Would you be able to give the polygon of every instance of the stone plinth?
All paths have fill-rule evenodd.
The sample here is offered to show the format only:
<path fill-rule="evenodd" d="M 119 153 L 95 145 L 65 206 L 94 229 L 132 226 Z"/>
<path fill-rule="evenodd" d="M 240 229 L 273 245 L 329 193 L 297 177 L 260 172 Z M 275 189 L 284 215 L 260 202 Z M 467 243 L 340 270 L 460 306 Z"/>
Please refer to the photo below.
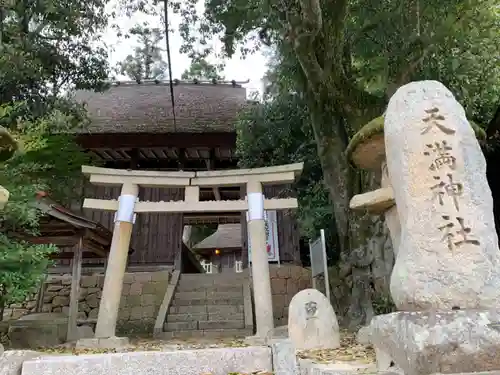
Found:
<path fill-rule="evenodd" d="M 377 350 L 377 360 L 386 360 L 389 356 L 398 367 L 402 369 L 406 375 L 426 375 L 438 373 L 445 374 L 473 372 L 482 372 L 500 370 L 500 312 L 492 311 L 466 310 L 458 311 L 410 312 L 398 312 L 374 317 L 370 325 L 370 340 Z"/>

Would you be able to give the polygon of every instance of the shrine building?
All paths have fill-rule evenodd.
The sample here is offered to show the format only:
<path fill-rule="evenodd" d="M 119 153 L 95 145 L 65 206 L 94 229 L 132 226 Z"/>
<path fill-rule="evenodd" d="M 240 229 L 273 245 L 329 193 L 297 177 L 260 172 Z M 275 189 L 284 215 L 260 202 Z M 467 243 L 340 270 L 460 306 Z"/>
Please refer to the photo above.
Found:
<path fill-rule="evenodd" d="M 92 122 L 88 128 L 77 137 L 77 141 L 82 147 L 100 160 L 102 167 L 117 169 L 167 171 L 212 171 L 234 169 L 238 168 L 235 124 L 238 112 L 253 104 L 247 98 L 246 89 L 236 82 L 204 83 L 175 81 L 174 90 L 175 118 L 174 122 L 169 82 L 117 82 L 108 90 L 102 93 L 79 91 L 74 95 L 77 101 L 85 104 Z M 188 250 L 182 239 L 185 225 L 219 224 L 218 230 L 214 234 L 194 245 L 192 250 L 202 262 L 206 270 L 214 273 L 225 272 L 241 272 L 248 264 L 248 245 L 245 213 L 224 212 L 220 213 L 142 213 L 136 216 L 131 243 L 134 250 L 128 261 L 129 266 L 173 266 L 177 253 Z M 268 212 L 268 255 L 271 263 L 300 265 L 299 237 L 296 219 L 285 210 Z M 175 201 L 184 199 L 183 188 L 170 188 L 140 187 L 139 201 Z M 200 188 L 200 201 L 222 200 L 236 200 L 245 197 L 244 187 Z M 107 199 L 118 199 L 121 188 L 114 186 L 98 186 L 87 184 L 81 195 L 88 197 Z M 85 216 L 112 230 L 114 219 L 114 212 L 85 209 Z M 282 197 L 285 186 L 265 186 L 264 193 L 267 198 Z"/>

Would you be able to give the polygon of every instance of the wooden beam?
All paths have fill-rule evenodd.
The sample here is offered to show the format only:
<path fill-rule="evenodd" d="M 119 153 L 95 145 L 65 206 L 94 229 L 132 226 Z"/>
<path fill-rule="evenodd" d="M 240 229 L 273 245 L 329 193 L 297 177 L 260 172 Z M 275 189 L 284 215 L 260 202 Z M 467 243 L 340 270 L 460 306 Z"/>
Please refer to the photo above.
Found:
<path fill-rule="evenodd" d="M 182 201 L 156 202 L 136 202 L 134 211 L 137 213 L 154 212 L 182 213 L 187 212 L 239 212 L 248 210 L 248 203 L 244 200 L 235 200 L 233 201 L 202 201 L 193 203 Z M 113 200 L 95 199 L 85 198 L 83 206 L 84 208 L 108 211 L 116 211 L 118 208 L 118 200 Z M 293 209 L 298 207 L 297 198 L 285 198 L 283 199 L 264 199 L 264 209 L 269 210 Z"/>
<path fill-rule="evenodd" d="M 190 184 L 190 177 L 163 177 L 159 176 L 147 177 L 140 176 L 124 177 L 120 176 L 92 174 L 90 178 L 90 183 L 92 184 L 104 186 L 121 186 L 126 183 L 135 184 L 144 187 L 182 187 Z"/>
<path fill-rule="evenodd" d="M 178 152 L 179 152 L 178 161 L 178 168 L 180 171 L 184 171 L 185 170 L 186 160 L 186 149 L 184 148 L 180 148 Z"/>
<path fill-rule="evenodd" d="M 207 170 L 210 171 L 214 169 L 215 154 L 215 150 L 216 149 L 212 148 L 209 153 L 209 158 L 210 159 L 206 160 L 207 166 Z M 213 187 L 213 191 L 215 199 L 218 201 L 222 200 L 221 199 L 221 195 L 218 187 Z"/>
<path fill-rule="evenodd" d="M 68 319 L 67 340 L 69 342 L 75 341 L 79 338 L 78 331 L 77 323 L 78 311 L 80 288 L 81 272 L 82 263 L 83 247 L 83 239 L 81 236 L 74 252 L 74 256 L 72 260 L 72 279 L 70 296 L 69 315 Z"/>
<path fill-rule="evenodd" d="M 152 170 L 175 171 L 179 171 L 179 164 L 178 160 L 170 159 L 147 159 L 141 158 L 139 161 L 140 170 Z M 206 169 L 206 163 L 205 159 L 188 159 L 184 161 L 183 171 L 197 171 Z M 216 160 L 214 169 L 223 170 L 233 169 L 237 168 L 237 161 L 235 160 L 223 159 L 225 160 Z M 104 165 L 106 168 L 119 169 L 129 169 L 129 160 L 107 160 Z"/>
<path fill-rule="evenodd" d="M 286 172 L 273 173 L 258 175 L 248 175 L 244 174 L 236 175 L 226 175 L 204 176 L 196 177 L 191 179 L 191 185 L 197 185 L 201 187 L 228 186 L 246 185 L 248 183 L 252 181 L 257 181 L 267 185 L 271 185 L 293 183 L 296 179 L 296 175 L 292 171 Z M 216 172 L 223 172 L 221 171 L 213 171 Z M 207 171 L 202 173 L 208 173 Z"/>
<path fill-rule="evenodd" d="M 73 246 L 77 244 L 80 236 L 75 235 L 73 236 L 51 236 L 29 237 L 20 237 L 25 240 L 34 244 L 51 244 L 62 247 L 68 247 Z"/>
<path fill-rule="evenodd" d="M 73 259 L 75 253 L 67 251 L 63 251 L 65 252 L 57 252 L 50 255 L 49 258 L 52 260 L 66 260 Z M 84 251 L 82 254 L 83 259 L 96 259 L 103 258 L 95 253 L 95 252 L 91 251 Z"/>
<path fill-rule="evenodd" d="M 139 167 L 139 149 L 137 148 L 133 148 L 130 152 L 131 157 L 130 162 L 129 168 L 132 170 L 137 170 Z"/>
<path fill-rule="evenodd" d="M 46 273 L 41 281 L 41 282 L 38 293 L 37 294 L 37 298 L 36 302 L 35 311 L 36 313 L 40 313 L 42 310 L 43 303 L 46 286 L 45 282 L 48 276 Z"/>
<path fill-rule="evenodd" d="M 133 178 L 142 177 L 181 178 L 190 178 L 195 177 L 196 174 L 193 172 L 184 172 L 180 171 L 172 172 L 157 171 L 135 170 L 121 170 L 83 165 L 82 168 L 82 173 L 87 176 L 96 175 L 112 176 L 123 177 L 135 177 Z"/>
<path fill-rule="evenodd" d="M 232 148 L 236 148 L 236 132 L 212 132 L 208 133 L 146 133 L 118 134 L 112 133 L 102 134 L 81 134 L 76 137 L 77 142 L 83 149 L 112 148 L 148 148 L 152 147 L 199 148 L 209 148 L 213 147 Z"/>

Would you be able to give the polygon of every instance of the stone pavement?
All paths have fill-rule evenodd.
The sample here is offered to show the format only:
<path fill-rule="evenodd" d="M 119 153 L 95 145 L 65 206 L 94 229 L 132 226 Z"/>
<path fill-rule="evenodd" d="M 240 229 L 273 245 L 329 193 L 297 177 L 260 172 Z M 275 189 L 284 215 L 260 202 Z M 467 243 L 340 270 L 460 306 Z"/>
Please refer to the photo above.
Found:
<path fill-rule="evenodd" d="M 117 353 L 73 356 L 48 356 L 24 362 L 22 371 L 22 375 L 140 375 L 144 374 L 167 375 L 198 375 L 202 374 L 221 375 L 232 373 L 272 372 L 271 350 L 266 347 L 248 347 L 246 348 L 225 348 L 194 350 L 183 350 Z"/>

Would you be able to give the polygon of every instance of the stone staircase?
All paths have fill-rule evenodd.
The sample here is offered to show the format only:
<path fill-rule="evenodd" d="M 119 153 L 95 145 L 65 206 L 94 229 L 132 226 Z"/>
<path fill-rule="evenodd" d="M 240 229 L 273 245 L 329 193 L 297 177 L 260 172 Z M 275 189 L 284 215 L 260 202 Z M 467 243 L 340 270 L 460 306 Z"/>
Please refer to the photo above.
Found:
<path fill-rule="evenodd" d="M 253 334 L 253 323 L 251 323 L 252 312 L 244 309 L 251 309 L 251 304 L 249 292 L 245 293 L 245 288 L 248 282 L 248 277 L 243 274 L 232 273 L 230 274 L 182 274 L 180 278 L 166 316 L 162 338 L 166 339 L 177 338 L 191 338 L 204 337 L 208 338 L 229 337 L 245 337 Z M 245 312 L 248 316 L 245 322 Z"/>

